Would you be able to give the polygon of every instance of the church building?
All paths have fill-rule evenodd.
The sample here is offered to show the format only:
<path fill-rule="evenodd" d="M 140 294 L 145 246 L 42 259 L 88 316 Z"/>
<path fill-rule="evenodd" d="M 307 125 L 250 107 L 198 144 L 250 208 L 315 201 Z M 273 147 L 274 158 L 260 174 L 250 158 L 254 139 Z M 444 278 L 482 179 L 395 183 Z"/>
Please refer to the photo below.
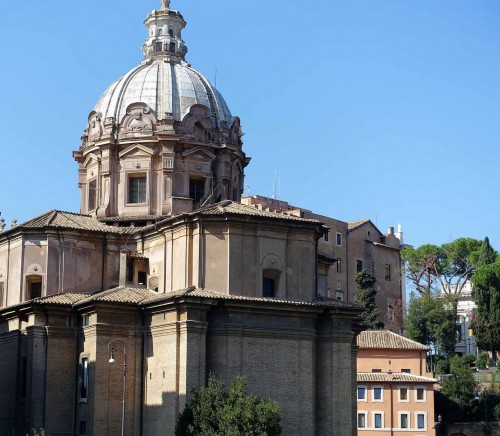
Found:
<path fill-rule="evenodd" d="M 204 385 L 212 372 L 227 382 L 239 374 L 246 377 L 251 392 L 280 403 L 284 435 L 356 435 L 356 337 L 359 331 L 360 306 L 324 294 L 320 277 L 331 266 L 319 250 L 326 227 L 320 220 L 241 202 L 245 168 L 251 161 L 243 150 L 241 125 L 215 87 L 184 60 L 188 49 L 181 35 L 186 23 L 181 13 L 170 8 L 170 1 L 162 0 L 160 8 L 146 17 L 147 39 L 143 46 L 144 61 L 109 86 L 90 113 L 80 148 L 72 154 L 78 165 L 78 182 L 81 194 L 80 213 L 51 210 L 31 220 L 0 232 L 0 433 L 24 434 L 32 428 L 45 428 L 49 435 L 174 435 L 176 421 L 193 388 Z"/>

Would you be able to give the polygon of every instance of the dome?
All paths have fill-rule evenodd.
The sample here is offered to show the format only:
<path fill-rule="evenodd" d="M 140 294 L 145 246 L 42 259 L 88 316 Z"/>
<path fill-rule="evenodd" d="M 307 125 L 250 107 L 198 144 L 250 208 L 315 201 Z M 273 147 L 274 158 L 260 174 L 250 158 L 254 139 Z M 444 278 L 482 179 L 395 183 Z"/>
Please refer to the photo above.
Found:
<path fill-rule="evenodd" d="M 190 107 L 197 104 L 207 106 L 210 110 L 212 120 L 217 128 L 224 123 L 231 127 L 233 118 L 227 105 L 220 93 L 210 83 L 205 77 L 191 67 L 185 62 L 171 62 L 161 58 L 156 59 L 148 59 L 112 84 L 103 94 L 94 109 L 103 120 L 113 116 L 118 124 L 126 114 L 127 107 L 132 103 L 141 102 L 147 104 L 158 120 L 165 118 L 165 114 L 171 115 L 177 121 L 181 121 L 189 112 Z"/>

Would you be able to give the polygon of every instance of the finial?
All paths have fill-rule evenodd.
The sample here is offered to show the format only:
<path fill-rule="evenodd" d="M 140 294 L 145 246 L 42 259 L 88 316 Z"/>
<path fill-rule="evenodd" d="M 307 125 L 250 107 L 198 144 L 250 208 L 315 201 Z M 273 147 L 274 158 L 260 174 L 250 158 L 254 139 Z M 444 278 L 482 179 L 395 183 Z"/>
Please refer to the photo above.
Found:
<path fill-rule="evenodd" d="M 164 10 L 168 10 L 170 7 L 171 0 L 161 0 L 162 4 L 162 9 Z"/>

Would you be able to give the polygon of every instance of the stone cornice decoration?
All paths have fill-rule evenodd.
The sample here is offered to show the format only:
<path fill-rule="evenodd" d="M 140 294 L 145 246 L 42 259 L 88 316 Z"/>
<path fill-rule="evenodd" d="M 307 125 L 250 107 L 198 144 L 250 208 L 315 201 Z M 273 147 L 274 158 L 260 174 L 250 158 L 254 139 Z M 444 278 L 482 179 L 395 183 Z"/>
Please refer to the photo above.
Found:
<path fill-rule="evenodd" d="M 155 154 L 154 150 L 148 147 L 141 144 L 133 144 L 124 150 L 119 153 L 119 157 L 122 158 L 136 150 L 139 150 L 151 156 Z"/>
<path fill-rule="evenodd" d="M 216 159 L 216 156 L 212 153 L 205 149 L 204 147 L 199 146 L 188 150 L 181 154 L 184 158 L 197 154 L 202 154 L 211 159 L 214 160 Z"/>
<path fill-rule="evenodd" d="M 101 139 L 104 130 L 103 127 L 100 116 L 97 112 L 93 111 L 89 114 L 88 120 L 87 137 L 89 142 L 95 142 Z"/>
<path fill-rule="evenodd" d="M 83 163 L 83 166 L 86 167 L 88 166 L 91 161 L 99 162 L 100 159 L 101 158 L 93 153 L 90 153 L 86 158 Z"/>
<path fill-rule="evenodd" d="M 204 105 L 196 104 L 190 107 L 189 113 L 187 113 L 181 122 L 177 124 L 177 128 L 176 129 L 178 133 L 195 133 L 197 123 L 207 130 L 213 130 L 214 126 L 211 117 L 210 109 Z"/>
<path fill-rule="evenodd" d="M 126 110 L 126 114 L 121 121 L 119 134 L 127 136 L 134 135 L 153 135 L 153 126 L 157 121 L 156 117 L 152 114 L 148 105 L 140 102 L 136 102 L 129 105 Z"/>

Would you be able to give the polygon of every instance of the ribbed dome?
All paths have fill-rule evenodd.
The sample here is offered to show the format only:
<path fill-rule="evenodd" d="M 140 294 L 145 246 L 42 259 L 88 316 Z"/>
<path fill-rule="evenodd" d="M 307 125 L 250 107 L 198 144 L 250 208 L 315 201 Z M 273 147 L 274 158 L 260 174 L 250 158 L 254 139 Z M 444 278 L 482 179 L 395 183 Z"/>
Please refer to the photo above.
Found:
<path fill-rule="evenodd" d="M 174 63 L 161 58 L 147 60 L 113 83 L 101 97 L 95 107 L 95 111 L 104 119 L 114 117 L 119 124 L 126 113 L 127 108 L 131 103 L 142 102 L 149 106 L 158 119 L 164 119 L 166 114 L 172 114 L 176 121 L 182 121 L 192 105 L 200 104 L 209 108 L 216 127 L 220 126 L 222 122 L 226 122 L 229 127 L 232 123 L 233 118 L 226 103 L 221 95 L 210 83 L 205 77 L 184 62 Z"/>

